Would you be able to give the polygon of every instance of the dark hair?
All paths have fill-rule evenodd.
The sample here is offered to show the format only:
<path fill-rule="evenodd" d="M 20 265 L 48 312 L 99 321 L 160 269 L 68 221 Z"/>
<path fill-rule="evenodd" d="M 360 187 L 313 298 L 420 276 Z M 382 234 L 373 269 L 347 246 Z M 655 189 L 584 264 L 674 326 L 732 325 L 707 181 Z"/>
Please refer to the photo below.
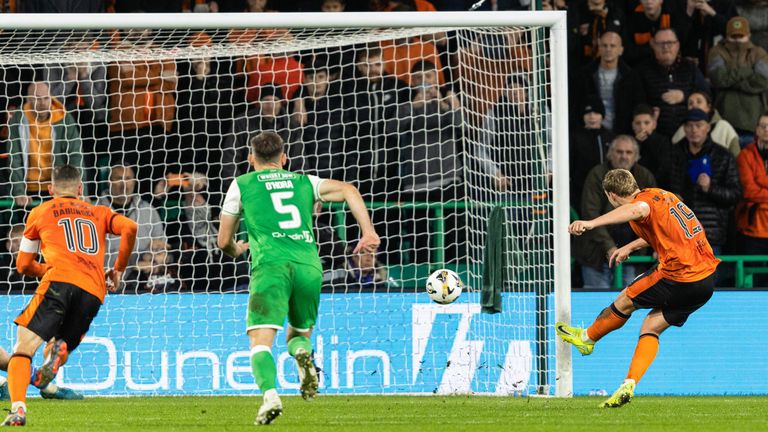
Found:
<path fill-rule="evenodd" d="M 255 157 L 261 162 L 276 162 L 284 150 L 284 143 L 282 138 L 276 133 L 272 131 L 265 131 L 260 133 L 251 139 L 251 146 Z"/>
<path fill-rule="evenodd" d="M 437 67 L 433 62 L 426 60 L 422 60 L 415 62 L 410 71 L 411 74 L 422 72 L 437 71 Z"/>
<path fill-rule="evenodd" d="M 54 168 L 52 175 L 52 183 L 55 185 L 62 185 L 66 187 L 67 183 L 68 184 L 73 186 L 81 182 L 81 177 L 80 170 L 76 167 L 72 165 L 63 165 Z"/>
<path fill-rule="evenodd" d="M 704 98 L 707 103 L 709 107 L 712 108 L 712 99 L 711 95 L 707 92 L 703 90 L 695 90 L 689 94 L 687 99 L 689 99 L 691 95 L 696 94 L 700 94 Z M 710 116 L 711 116 L 713 110 L 711 109 Z"/>
<path fill-rule="evenodd" d="M 356 62 L 360 62 L 371 57 L 383 56 L 383 52 L 379 45 L 377 44 L 373 45 L 368 45 L 359 49 L 356 56 Z"/>
<path fill-rule="evenodd" d="M 654 115 L 653 110 L 651 106 L 646 104 L 638 104 L 634 109 L 632 113 L 633 118 L 639 115 L 650 115 L 652 118 Z"/>
<path fill-rule="evenodd" d="M 654 32 L 653 33 L 653 38 L 655 39 L 656 34 L 663 31 L 671 31 L 675 36 L 678 41 L 680 41 L 680 37 L 679 36 L 678 31 L 671 27 L 667 28 L 659 28 Z"/>

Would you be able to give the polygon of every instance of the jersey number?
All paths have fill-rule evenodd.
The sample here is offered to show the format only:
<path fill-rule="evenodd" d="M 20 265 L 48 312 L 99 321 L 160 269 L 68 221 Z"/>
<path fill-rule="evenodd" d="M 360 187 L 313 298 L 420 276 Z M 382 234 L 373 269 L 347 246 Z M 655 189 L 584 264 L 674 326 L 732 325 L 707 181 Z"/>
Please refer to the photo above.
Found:
<path fill-rule="evenodd" d="M 63 226 L 67 247 L 70 252 L 81 252 L 90 255 L 96 255 L 99 249 L 96 227 L 92 221 L 86 219 L 78 218 L 72 219 L 66 218 L 59 220 L 58 225 Z M 89 238 L 86 243 L 86 236 Z"/>
<path fill-rule="evenodd" d="M 677 220 L 683 229 L 685 233 L 687 238 L 691 238 L 697 234 L 702 231 L 702 228 L 693 212 L 691 212 L 681 201 L 674 207 L 670 207 L 670 212 Z M 685 221 L 696 220 L 696 223 L 693 227 L 690 231 Z"/>
<path fill-rule="evenodd" d="M 301 227 L 301 216 L 298 207 L 292 204 L 285 204 L 284 201 L 290 199 L 294 196 L 294 192 L 274 192 L 270 194 L 275 211 L 278 213 L 291 216 L 289 220 L 280 221 L 278 226 L 282 229 L 293 229 Z"/>

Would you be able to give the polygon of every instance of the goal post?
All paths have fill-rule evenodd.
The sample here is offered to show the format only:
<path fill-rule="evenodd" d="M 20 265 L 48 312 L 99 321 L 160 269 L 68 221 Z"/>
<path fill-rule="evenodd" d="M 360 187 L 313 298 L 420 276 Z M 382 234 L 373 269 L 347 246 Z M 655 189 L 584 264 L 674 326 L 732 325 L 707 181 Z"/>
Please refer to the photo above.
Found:
<path fill-rule="evenodd" d="M 232 178 L 247 171 L 248 140 L 256 131 L 275 130 L 286 141 L 290 169 L 351 182 L 361 188 L 383 242 L 377 271 L 369 274 L 347 250 L 358 234 L 345 206 L 325 204 L 319 211 L 316 233 L 324 265 L 324 285 L 314 343 L 324 393 L 438 393 L 517 394 L 569 397 L 573 394 L 571 350 L 555 337 L 554 321 L 570 321 L 570 277 L 566 12 L 441 12 L 431 13 L 128 14 L 7 14 L 0 26 L 0 110 L 7 110 L 10 120 L 0 133 L 5 146 L 0 168 L 0 231 L 10 249 L 29 208 L 43 199 L 51 165 L 65 158 L 84 168 L 88 198 L 139 218 L 141 251 L 131 265 L 123 294 L 109 295 L 86 340 L 57 380 L 92 395 L 249 394 L 257 390 L 248 374 L 244 316 L 247 301 L 248 263 L 223 257 L 216 249 L 218 207 Z M 500 314 L 490 315 L 480 311 L 488 218 L 495 207 L 501 210 L 508 238 L 503 239 L 506 266 Z M 443 266 L 457 270 L 469 289 L 456 303 L 446 306 L 431 304 L 423 289 L 427 273 Z M 20 310 L 35 284 L 14 274 L 10 258 L 0 265 L 0 293 L 16 294 L 1 297 L 6 323 Z M 275 347 L 280 391 L 296 391 L 295 373 L 280 343 Z M 1 346 L 10 347 L 14 339 L 9 326 Z M 19 197 L 32 199 L 26 209 Z"/>

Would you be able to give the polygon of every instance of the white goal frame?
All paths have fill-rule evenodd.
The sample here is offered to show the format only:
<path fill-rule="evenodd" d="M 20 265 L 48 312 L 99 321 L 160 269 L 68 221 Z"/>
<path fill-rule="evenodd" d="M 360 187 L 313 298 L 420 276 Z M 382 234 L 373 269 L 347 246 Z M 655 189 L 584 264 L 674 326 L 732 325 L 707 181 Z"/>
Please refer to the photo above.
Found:
<path fill-rule="evenodd" d="M 335 28 L 440 27 L 463 28 L 527 26 L 541 26 L 550 28 L 551 35 L 548 59 L 551 71 L 552 95 L 553 183 L 555 295 L 555 320 L 570 322 L 571 315 L 570 284 L 570 240 L 567 231 L 570 216 L 569 195 L 569 165 L 567 84 L 566 13 L 561 11 L 511 12 L 448 12 L 358 13 L 354 12 L 332 13 L 281 13 L 147 14 L 4 14 L 0 28 L 4 30 L 55 30 L 124 29 L 226 28 L 235 29 L 258 28 Z M 559 340 L 555 340 L 556 377 L 555 397 L 571 397 L 573 393 L 571 349 Z M 550 334 L 554 334 L 554 329 L 547 329 Z"/>

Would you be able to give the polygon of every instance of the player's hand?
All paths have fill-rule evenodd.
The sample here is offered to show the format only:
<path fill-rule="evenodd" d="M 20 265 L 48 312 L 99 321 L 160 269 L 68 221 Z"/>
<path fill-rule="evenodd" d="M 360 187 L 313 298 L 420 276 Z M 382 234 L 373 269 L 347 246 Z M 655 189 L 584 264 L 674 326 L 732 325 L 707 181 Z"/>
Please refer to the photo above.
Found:
<path fill-rule="evenodd" d="M 614 251 L 609 258 L 608 263 L 610 268 L 623 262 L 628 258 L 631 252 L 627 247 L 623 247 L 615 250 Z"/>
<path fill-rule="evenodd" d="M 372 253 L 376 252 L 380 244 L 380 239 L 378 235 L 374 232 L 370 232 L 363 234 L 353 252 L 355 254 L 363 252 L 366 253 Z"/>
<path fill-rule="evenodd" d="M 582 234 L 585 232 L 594 228 L 594 224 L 590 221 L 577 220 L 570 224 L 568 229 L 569 233 L 577 236 Z"/>
<path fill-rule="evenodd" d="M 235 252 L 235 257 L 238 257 L 244 253 L 249 250 L 249 243 L 246 242 L 242 240 L 240 240 L 236 242 L 235 247 L 236 251 Z"/>
<path fill-rule="evenodd" d="M 116 292 L 120 284 L 122 273 L 113 268 L 107 270 L 106 275 L 107 289 L 111 292 Z"/>

